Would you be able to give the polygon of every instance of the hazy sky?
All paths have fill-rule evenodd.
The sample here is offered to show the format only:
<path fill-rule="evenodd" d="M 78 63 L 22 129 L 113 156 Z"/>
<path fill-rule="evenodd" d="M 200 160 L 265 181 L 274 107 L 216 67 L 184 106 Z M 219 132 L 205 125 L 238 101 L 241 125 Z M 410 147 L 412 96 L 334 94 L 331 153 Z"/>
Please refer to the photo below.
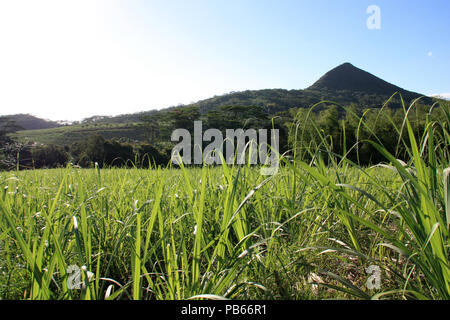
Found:
<path fill-rule="evenodd" d="M 181 103 L 187 103 L 233 91 L 270 88 L 302 89 L 310 85 L 328 70 L 344 62 L 349 62 L 390 82 L 406 89 L 430 95 L 450 93 L 450 0 L 424 1 L 402 0 L 291 1 L 231 0 L 186 1 L 90 0 L 0 0 L 0 114 L 28 113 L 54 120 L 77 120 L 94 115 L 114 115 L 162 108 Z M 379 6 L 381 14 L 381 29 L 368 29 L 366 22 L 370 15 L 366 11 L 369 5 Z"/>

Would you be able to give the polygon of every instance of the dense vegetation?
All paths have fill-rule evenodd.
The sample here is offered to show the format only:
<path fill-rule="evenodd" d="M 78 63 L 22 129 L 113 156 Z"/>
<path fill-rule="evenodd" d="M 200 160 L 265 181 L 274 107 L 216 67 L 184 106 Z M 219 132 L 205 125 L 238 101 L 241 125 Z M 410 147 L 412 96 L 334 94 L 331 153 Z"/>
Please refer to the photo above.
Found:
<path fill-rule="evenodd" d="M 438 108 L 422 110 L 416 108 L 402 109 L 403 115 L 384 110 L 372 116 L 369 110 L 360 118 L 348 110 L 336 119 L 337 108 L 324 109 L 322 114 L 296 112 L 289 127 L 293 152 L 282 158 L 282 167 L 277 174 L 269 177 L 261 176 L 256 168 L 244 166 L 228 166 L 174 169 L 155 167 L 151 170 L 108 168 L 81 169 L 74 167 L 46 170 L 18 170 L 0 173 L 1 194 L 0 199 L 0 298 L 36 299 L 173 299 L 221 297 L 239 299 L 316 299 L 329 298 L 386 299 L 450 299 L 449 243 L 450 197 L 449 146 L 450 107 L 444 104 Z M 372 159 L 384 159 L 373 167 L 358 165 L 358 153 L 352 154 L 357 145 L 371 147 Z M 81 267 L 83 284 L 79 290 L 68 288 L 69 268 L 72 264 Z M 369 266 L 380 267 L 380 287 L 371 289 L 367 286 Z M 348 145 L 351 123 L 358 123 L 355 135 L 367 140 Z M 396 139 L 383 141 L 383 130 L 375 131 L 379 123 L 390 124 L 393 128 L 383 127 Z M 97 143 L 106 143 L 97 137 Z"/>
<path fill-rule="evenodd" d="M 185 128 L 192 132 L 194 120 L 202 120 L 202 129 L 215 128 L 221 130 L 224 135 L 226 129 L 248 128 L 263 129 L 278 128 L 280 133 L 280 153 L 291 152 L 295 149 L 295 157 L 306 161 L 311 155 L 303 151 L 313 145 L 318 146 L 323 144 L 321 136 L 316 132 L 325 132 L 332 148 L 328 151 L 338 154 L 348 153 L 347 158 L 362 165 L 374 164 L 380 162 L 382 158 L 371 145 L 363 140 L 374 139 L 397 157 L 404 160 L 408 157 L 405 144 L 397 144 L 402 139 L 408 144 L 408 138 L 405 130 L 399 130 L 404 124 L 404 110 L 400 108 L 391 108 L 391 101 L 394 97 L 381 108 L 360 109 L 356 104 L 345 108 L 328 102 L 320 103 L 309 109 L 297 108 L 271 115 L 262 107 L 254 106 L 222 106 L 202 114 L 197 106 L 172 109 L 141 117 L 141 122 L 130 125 L 97 124 L 85 125 L 84 131 L 78 131 L 77 127 L 82 125 L 51 129 L 53 133 L 47 143 L 26 142 L 17 135 L 11 135 L 18 143 L 9 144 L 9 148 L 3 148 L 3 157 L 10 161 L 0 160 L 0 168 L 10 169 L 15 168 L 52 168 L 64 166 L 70 163 L 85 167 L 92 167 L 96 161 L 99 165 L 122 166 L 132 163 L 139 167 L 148 167 L 149 161 L 158 165 L 167 165 L 170 159 L 170 153 L 175 143 L 171 141 L 171 133 L 178 128 Z M 425 130 L 425 120 L 430 108 L 417 99 L 414 111 L 409 113 L 408 118 L 416 134 Z M 440 104 L 436 103 L 430 114 L 431 120 L 444 119 L 446 104 L 443 100 Z M 36 136 L 39 142 L 39 129 Z"/>

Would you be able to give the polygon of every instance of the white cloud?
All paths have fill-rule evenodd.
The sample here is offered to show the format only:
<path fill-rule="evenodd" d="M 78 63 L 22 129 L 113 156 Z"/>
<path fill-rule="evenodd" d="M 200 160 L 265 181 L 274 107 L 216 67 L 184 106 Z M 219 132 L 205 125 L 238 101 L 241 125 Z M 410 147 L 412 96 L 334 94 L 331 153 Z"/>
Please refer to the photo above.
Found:
<path fill-rule="evenodd" d="M 429 51 L 427 55 L 430 57 L 432 57 L 433 53 L 432 51 Z"/>
<path fill-rule="evenodd" d="M 435 94 L 431 95 L 433 97 L 438 97 L 443 99 L 450 100 L 450 93 L 443 93 L 439 94 Z"/>

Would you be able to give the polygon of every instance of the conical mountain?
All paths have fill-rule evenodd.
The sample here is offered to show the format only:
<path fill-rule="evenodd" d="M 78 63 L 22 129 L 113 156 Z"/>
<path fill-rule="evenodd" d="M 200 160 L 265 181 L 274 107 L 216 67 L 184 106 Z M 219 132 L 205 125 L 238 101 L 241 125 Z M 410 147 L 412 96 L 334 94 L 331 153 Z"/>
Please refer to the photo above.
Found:
<path fill-rule="evenodd" d="M 362 92 L 369 94 L 385 95 L 389 96 L 397 92 L 399 92 L 408 99 L 419 97 L 422 94 L 408 91 L 379 78 L 372 74 L 356 67 L 350 63 L 344 63 L 327 72 L 311 86 L 306 89 L 308 90 L 321 91 L 325 90 L 328 91 L 339 91 Z"/>
<path fill-rule="evenodd" d="M 407 106 L 415 99 L 425 95 L 409 91 L 388 82 L 347 62 L 340 65 L 327 72 L 311 86 L 303 90 L 266 89 L 260 90 L 250 90 L 239 92 L 235 92 L 199 101 L 191 105 L 199 106 L 201 112 L 205 113 L 218 107 L 223 106 L 239 105 L 243 106 L 248 105 L 261 106 L 265 108 L 267 112 L 272 114 L 292 108 L 307 108 L 321 101 L 326 100 L 333 101 L 345 106 L 352 104 L 356 104 L 362 108 L 381 108 L 389 98 L 397 92 L 401 94 L 404 101 Z M 389 101 L 389 106 L 396 108 L 401 106 L 400 98 L 397 96 Z M 421 99 L 421 103 L 432 104 L 432 98 L 426 97 Z"/>

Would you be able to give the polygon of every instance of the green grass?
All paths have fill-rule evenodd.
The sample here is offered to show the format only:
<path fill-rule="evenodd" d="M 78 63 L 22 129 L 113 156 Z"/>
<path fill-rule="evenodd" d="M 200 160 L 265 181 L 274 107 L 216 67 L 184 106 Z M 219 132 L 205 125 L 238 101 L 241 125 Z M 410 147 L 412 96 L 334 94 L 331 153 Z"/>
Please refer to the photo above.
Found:
<path fill-rule="evenodd" d="M 142 141 L 146 140 L 147 136 L 145 128 L 138 123 L 126 123 L 112 124 L 99 123 L 97 124 L 82 124 L 66 126 L 55 128 L 35 130 L 29 130 L 19 131 L 11 134 L 11 137 L 17 140 L 17 141 L 25 143 L 30 141 L 44 144 L 69 145 L 75 142 L 83 141 L 92 135 L 97 134 L 101 135 L 106 139 L 120 138 L 129 140 L 130 141 L 138 140 Z"/>
<path fill-rule="evenodd" d="M 322 144 L 307 151 L 317 155 L 315 164 L 284 158 L 279 172 L 272 177 L 260 176 L 258 168 L 229 166 L 193 168 L 113 169 L 79 169 L 70 167 L 61 169 L 0 172 L 0 298 L 5 299 L 191 299 L 213 298 L 244 299 L 450 299 L 448 192 L 448 176 L 443 173 L 448 166 L 449 120 L 430 122 L 421 136 L 415 136 L 406 117 L 402 130 L 408 133 L 409 163 L 402 163 L 376 143 L 371 142 L 386 159 L 386 163 L 371 167 L 360 167 L 344 157 L 335 157 L 326 164 L 317 151 L 332 152 L 325 136 Z M 67 269 L 70 265 L 82 266 L 83 287 L 79 290 L 69 289 Z M 370 275 L 365 271 L 371 264 L 381 268 L 381 288 L 371 290 L 365 285 Z"/>

